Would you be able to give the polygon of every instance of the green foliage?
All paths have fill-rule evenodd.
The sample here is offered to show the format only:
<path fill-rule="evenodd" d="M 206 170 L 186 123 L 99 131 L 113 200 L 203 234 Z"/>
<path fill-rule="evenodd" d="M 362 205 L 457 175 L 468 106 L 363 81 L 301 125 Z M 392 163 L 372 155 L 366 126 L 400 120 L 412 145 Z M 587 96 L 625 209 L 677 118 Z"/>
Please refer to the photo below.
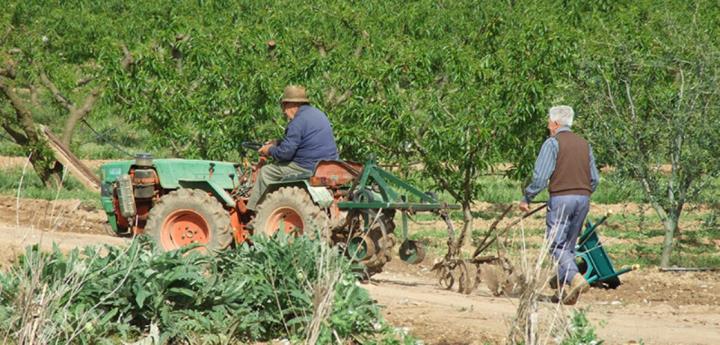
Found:
<path fill-rule="evenodd" d="M 234 157 L 242 140 L 266 138 L 281 135 L 280 113 L 276 101 L 285 83 L 307 84 L 315 102 L 332 116 L 343 158 L 364 160 L 371 152 L 386 160 L 406 161 L 415 138 L 424 137 L 421 144 L 430 154 L 422 157 L 431 174 L 465 174 L 475 178 L 496 162 L 528 162 L 539 143 L 525 140 L 528 136 L 542 138 L 542 117 L 551 100 L 549 96 L 575 50 L 550 7 L 540 4 L 514 7 L 503 1 L 479 4 L 471 1 L 366 2 L 351 4 L 334 0 L 320 5 L 281 1 L 262 3 L 243 1 L 171 2 L 145 2 L 129 6 L 122 2 L 79 1 L 74 7 L 57 6 L 41 1 L 12 2 L 5 17 L 13 26 L 4 45 L 22 49 L 22 55 L 12 58 L 49 71 L 60 86 L 71 87 L 79 75 L 97 76 L 110 82 L 97 121 L 117 108 L 136 128 L 149 131 L 145 139 L 154 149 L 169 148 L 173 155 L 219 159 Z M 134 61 L 129 71 L 121 68 L 122 46 L 128 46 Z M 449 186 L 443 188 L 455 190 L 464 179 L 448 175 Z M 476 197 L 481 189 L 470 182 L 468 197 Z M 286 16 L 285 9 L 290 7 L 307 16 Z M 278 43 L 273 50 L 267 44 L 271 39 Z M 27 69 L 27 80 L 33 80 L 32 69 Z M 448 160 L 448 169 L 438 164 Z M 519 166 L 527 173 L 527 163 Z"/>
<path fill-rule="evenodd" d="M 567 333 L 560 345 L 600 345 L 604 343 L 602 340 L 598 340 L 595 330 L 589 321 L 584 310 L 575 310 L 572 314 L 570 322 L 566 331 Z"/>
<path fill-rule="evenodd" d="M 0 275 L 0 328 L 8 331 L 11 338 L 17 335 L 13 330 L 23 330 L 24 297 L 29 297 L 43 323 L 41 335 L 51 343 L 113 343 L 136 340 L 157 325 L 161 341 L 197 343 L 231 343 L 287 338 L 294 342 L 303 339 L 313 313 L 316 297 L 314 289 L 321 274 L 318 270 L 317 256 L 324 244 L 303 238 L 293 240 L 256 238 L 254 247 L 243 246 L 211 257 L 186 251 L 160 253 L 150 250 L 150 244 L 139 240 L 124 248 L 106 246 L 101 249 L 74 250 L 66 255 L 56 249 L 50 253 L 41 253 L 37 247 L 31 248 L 9 271 Z M 341 278 L 334 288 L 332 312 L 322 325 L 319 343 L 331 343 L 335 337 L 370 343 L 392 332 L 382 325 L 378 311 L 365 290 L 357 286 L 347 260 L 328 248 L 332 267 L 342 270 Z"/>

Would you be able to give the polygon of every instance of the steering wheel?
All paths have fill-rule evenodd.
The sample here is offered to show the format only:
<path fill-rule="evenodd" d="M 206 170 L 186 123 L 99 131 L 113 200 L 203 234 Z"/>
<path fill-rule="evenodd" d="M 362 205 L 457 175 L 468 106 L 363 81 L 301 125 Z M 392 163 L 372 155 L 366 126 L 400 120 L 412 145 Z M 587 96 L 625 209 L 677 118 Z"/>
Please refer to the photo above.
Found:
<path fill-rule="evenodd" d="M 241 147 L 247 150 L 257 151 L 258 150 L 263 146 L 263 144 L 256 142 L 242 142 L 241 145 Z"/>

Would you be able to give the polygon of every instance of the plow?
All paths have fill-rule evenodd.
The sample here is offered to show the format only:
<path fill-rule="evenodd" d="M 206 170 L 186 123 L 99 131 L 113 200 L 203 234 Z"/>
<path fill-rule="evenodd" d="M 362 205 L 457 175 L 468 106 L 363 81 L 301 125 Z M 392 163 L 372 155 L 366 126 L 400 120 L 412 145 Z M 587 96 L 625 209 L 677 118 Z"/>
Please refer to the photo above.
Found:
<path fill-rule="evenodd" d="M 465 234 L 461 233 L 460 238 L 456 240 L 455 232 L 451 222 L 447 216 L 443 217 L 448 226 L 448 250 L 445 256 L 432 267 L 438 279 L 438 285 L 445 289 L 450 290 L 456 287 L 459 293 L 469 294 L 477 288 L 481 282 L 485 282 L 491 293 L 496 296 L 506 295 L 510 296 L 518 294 L 522 288 L 523 280 L 523 272 L 519 271 L 505 253 L 505 247 L 499 239 L 520 222 L 544 209 L 547 204 L 542 204 L 510 222 L 499 230 L 498 225 L 510 212 L 515 205 L 506 206 L 500 214 L 490 226 L 481 240 L 477 241 L 475 248 L 469 258 L 461 258 L 461 246 L 464 241 Z M 590 285 L 597 287 L 614 289 L 621 285 L 620 275 L 639 268 L 636 264 L 616 270 L 599 237 L 597 229 L 610 217 L 609 213 L 596 221 L 586 220 L 585 227 L 578 239 L 578 243 L 575 248 L 576 260 L 580 272 Z M 496 242 L 498 249 L 496 255 L 487 255 L 486 251 Z M 548 284 L 552 289 L 557 289 L 557 277 L 548 279 Z"/>

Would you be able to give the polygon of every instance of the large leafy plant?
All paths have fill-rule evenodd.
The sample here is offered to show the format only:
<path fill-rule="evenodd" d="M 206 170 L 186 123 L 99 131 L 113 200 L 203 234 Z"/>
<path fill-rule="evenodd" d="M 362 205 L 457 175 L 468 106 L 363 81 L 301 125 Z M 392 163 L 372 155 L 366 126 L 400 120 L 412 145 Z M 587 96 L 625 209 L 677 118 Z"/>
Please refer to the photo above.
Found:
<path fill-rule="evenodd" d="M 116 343 L 120 341 L 133 341 L 153 333 L 161 342 L 202 343 L 229 343 L 286 338 L 297 341 L 306 337 L 321 294 L 329 293 L 332 301 L 329 315 L 320 325 L 316 342 L 329 344 L 336 337 L 364 342 L 374 339 L 382 324 L 377 309 L 365 291 L 357 286 L 348 261 L 331 249 L 318 242 L 302 238 L 290 240 L 257 238 L 253 247 L 245 246 L 213 256 L 200 255 L 186 250 L 166 253 L 155 252 L 146 241 L 137 241 L 125 248 L 116 247 L 88 248 L 64 254 L 57 249 L 47 254 L 32 246 L 8 272 L 0 274 L 0 326 L 6 341 L 20 342 L 35 338 L 40 343 Z M 318 289 L 328 270 L 337 270 L 339 278 L 328 292 Z M 326 259 L 323 265 L 317 264 L 321 251 Z"/>

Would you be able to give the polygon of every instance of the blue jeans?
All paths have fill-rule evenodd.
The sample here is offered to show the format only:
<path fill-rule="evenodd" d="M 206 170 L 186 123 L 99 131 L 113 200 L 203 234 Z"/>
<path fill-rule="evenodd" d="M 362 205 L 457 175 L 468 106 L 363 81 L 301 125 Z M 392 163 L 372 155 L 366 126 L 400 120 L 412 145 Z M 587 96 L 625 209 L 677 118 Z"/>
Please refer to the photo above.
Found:
<path fill-rule="evenodd" d="M 569 283 L 572 279 L 579 271 L 575 259 L 575 247 L 585 219 L 589 211 L 589 196 L 579 195 L 563 195 L 550 197 L 547 207 L 546 224 L 547 225 L 546 236 L 551 242 L 550 246 L 550 250 L 554 258 L 558 264 L 558 276 L 560 284 Z"/>

